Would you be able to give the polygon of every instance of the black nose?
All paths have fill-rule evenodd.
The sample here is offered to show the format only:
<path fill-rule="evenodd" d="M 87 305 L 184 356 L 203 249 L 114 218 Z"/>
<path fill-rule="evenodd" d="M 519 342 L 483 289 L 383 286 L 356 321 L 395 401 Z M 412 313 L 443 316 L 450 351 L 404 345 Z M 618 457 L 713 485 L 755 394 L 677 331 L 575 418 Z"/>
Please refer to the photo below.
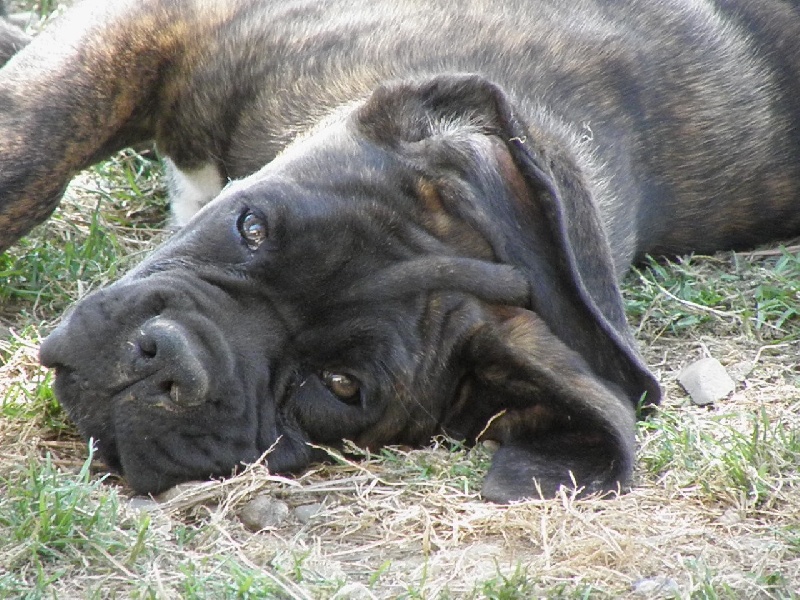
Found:
<path fill-rule="evenodd" d="M 154 317 L 141 326 L 134 336 L 133 345 L 139 355 L 139 360 L 145 365 L 147 370 L 153 372 L 149 379 L 161 392 L 168 393 L 173 402 L 182 405 L 189 406 L 201 404 L 207 399 L 210 390 L 212 365 L 204 359 L 207 355 L 205 347 L 187 328 L 175 321 L 160 317 Z"/>
<path fill-rule="evenodd" d="M 63 322 L 45 338 L 40 345 L 39 356 L 41 364 L 46 367 L 50 368 L 61 367 L 64 363 L 66 354 L 71 346 L 67 332 L 67 328 Z"/>

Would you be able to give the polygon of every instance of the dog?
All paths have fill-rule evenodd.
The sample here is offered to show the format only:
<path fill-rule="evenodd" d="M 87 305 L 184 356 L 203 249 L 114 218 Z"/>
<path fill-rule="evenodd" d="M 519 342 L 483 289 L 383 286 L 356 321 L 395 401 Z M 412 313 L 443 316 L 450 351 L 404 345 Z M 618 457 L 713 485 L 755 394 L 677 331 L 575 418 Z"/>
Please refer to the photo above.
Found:
<path fill-rule="evenodd" d="M 264 455 L 273 472 L 295 472 L 326 456 L 320 445 L 426 444 L 433 435 L 498 442 L 481 494 L 495 503 L 556 494 L 563 485 L 590 495 L 625 489 L 634 467 L 636 408 L 660 402 L 660 386 L 641 357 L 625 321 L 618 280 L 631 264 L 646 255 L 738 248 L 800 233 L 800 6 L 796 2 L 731 0 L 425 0 L 229 0 L 91 0 L 77 5 L 7 62 L 0 72 L 0 248 L 8 247 L 53 211 L 73 173 L 123 147 L 153 139 L 167 166 L 175 219 L 185 226 L 119 281 L 80 300 L 40 347 L 42 364 L 55 369 L 55 393 L 84 436 L 93 438 L 104 461 L 140 493 L 157 493 L 184 480 L 224 476 Z"/>

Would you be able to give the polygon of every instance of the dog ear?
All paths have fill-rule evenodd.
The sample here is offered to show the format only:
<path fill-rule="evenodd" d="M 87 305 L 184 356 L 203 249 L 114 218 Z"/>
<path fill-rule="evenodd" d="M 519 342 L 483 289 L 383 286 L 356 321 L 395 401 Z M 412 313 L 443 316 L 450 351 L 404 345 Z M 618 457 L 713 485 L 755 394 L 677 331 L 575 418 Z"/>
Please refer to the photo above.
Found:
<path fill-rule="evenodd" d="M 491 414 L 487 424 L 477 436 L 481 440 L 493 440 L 500 443 L 481 492 L 489 501 L 504 502 L 533 497 L 552 497 L 561 486 L 576 487 L 581 495 L 619 490 L 630 476 L 634 457 L 634 408 L 619 388 L 597 376 L 582 356 L 553 334 L 541 318 L 531 311 L 518 308 L 492 308 L 490 318 L 480 326 L 469 342 L 466 355 L 469 374 L 462 388 L 459 408 L 452 413 L 445 426 L 452 435 L 464 433 L 461 429 L 474 415 L 465 418 L 464 411 Z"/>
<path fill-rule="evenodd" d="M 571 477 L 588 491 L 607 490 L 626 480 L 632 465 L 633 410 L 643 397 L 652 405 L 660 400 L 660 388 L 638 353 L 627 325 L 608 240 L 592 194 L 565 136 L 544 125 L 524 122 L 503 90 L 478 75 L 436 77 L 422 82 L 401 83 L 378 89 L 357 114 L 363 132 L 384 145 L 394 148 L 435 192 L 436 206 L 460 223 L 465 223 L 491 247 L 491 260 L 510 265 L 524 273 L 530 285 L 529 304 L 509 319 L 490 318 L 470 347 L 476 375 L 474 400 L 491 397 L 491 406 L 512 410 L 495 429 L 504 433 L 484 493 L 493 500 L 507 500 L 537 494 L 531 481 L 535 476 L 547 496 L 553 493 L 559 483 L 571 484 Z"/>

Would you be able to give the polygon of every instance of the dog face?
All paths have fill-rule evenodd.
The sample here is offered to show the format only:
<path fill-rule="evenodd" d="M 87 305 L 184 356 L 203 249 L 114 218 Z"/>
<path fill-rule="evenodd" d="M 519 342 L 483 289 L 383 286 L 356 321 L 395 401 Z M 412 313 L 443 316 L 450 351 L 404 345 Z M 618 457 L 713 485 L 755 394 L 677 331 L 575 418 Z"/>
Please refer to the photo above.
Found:
<path fill-rule="evenodd" d="M 57 369 L 56 393 L 85 436 L 95 438 L 101 455 L 140 492 L 153 493 L 185 480 L 226 474 L 270 449 L 267 461 L 274 472 L 295 471 L 320 457 L 310 443 L 335 445 L 347 438 L 370 448 L 389 443 L 421 444 L 438 432 L 473 440 L 481 433 L 502 443 L 484 487 L 484 496 L 500 501 L 551 493 L 573 480 L 587 492 L 611 490 L 626 479 L 632 463 L 633 406 L 644 392 L 657 401 L 658 388 L 628 340 L 608 251 L 584 190 L 565 164 L 546 163 L 522 137 L 524 130 L 503 92 L 478 77 L 455 76 L 383 87 L 351 112 L 298 143 L 256 174 L 229 186 L 186 227 L 121 281 L 84 299 L 41 347 L 42 362 Z M 596 241 L 579 258 L 571 241 L 576 226 Z"/>

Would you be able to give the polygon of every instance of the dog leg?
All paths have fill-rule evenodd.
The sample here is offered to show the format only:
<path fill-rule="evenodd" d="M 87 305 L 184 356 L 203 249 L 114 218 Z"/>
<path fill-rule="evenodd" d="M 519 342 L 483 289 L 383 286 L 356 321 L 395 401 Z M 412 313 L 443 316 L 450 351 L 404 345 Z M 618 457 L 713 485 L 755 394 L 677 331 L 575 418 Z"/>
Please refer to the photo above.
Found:
<path fill-rule="evenodd" d="M 37 37 L 0 71 L 0 253 L 52 213 L 70 179 L 75 173 L 121 148 L 153 138 L 156 134 L 158 116 L 163 113 L 169 89 L 181 75 L 174 66 L 176 62 L 186 69 L 186 44 L 226 20 L 225 8 L 215 4 L 199 7 L 194 0 L 98 1 L 80 3 Z"/>

